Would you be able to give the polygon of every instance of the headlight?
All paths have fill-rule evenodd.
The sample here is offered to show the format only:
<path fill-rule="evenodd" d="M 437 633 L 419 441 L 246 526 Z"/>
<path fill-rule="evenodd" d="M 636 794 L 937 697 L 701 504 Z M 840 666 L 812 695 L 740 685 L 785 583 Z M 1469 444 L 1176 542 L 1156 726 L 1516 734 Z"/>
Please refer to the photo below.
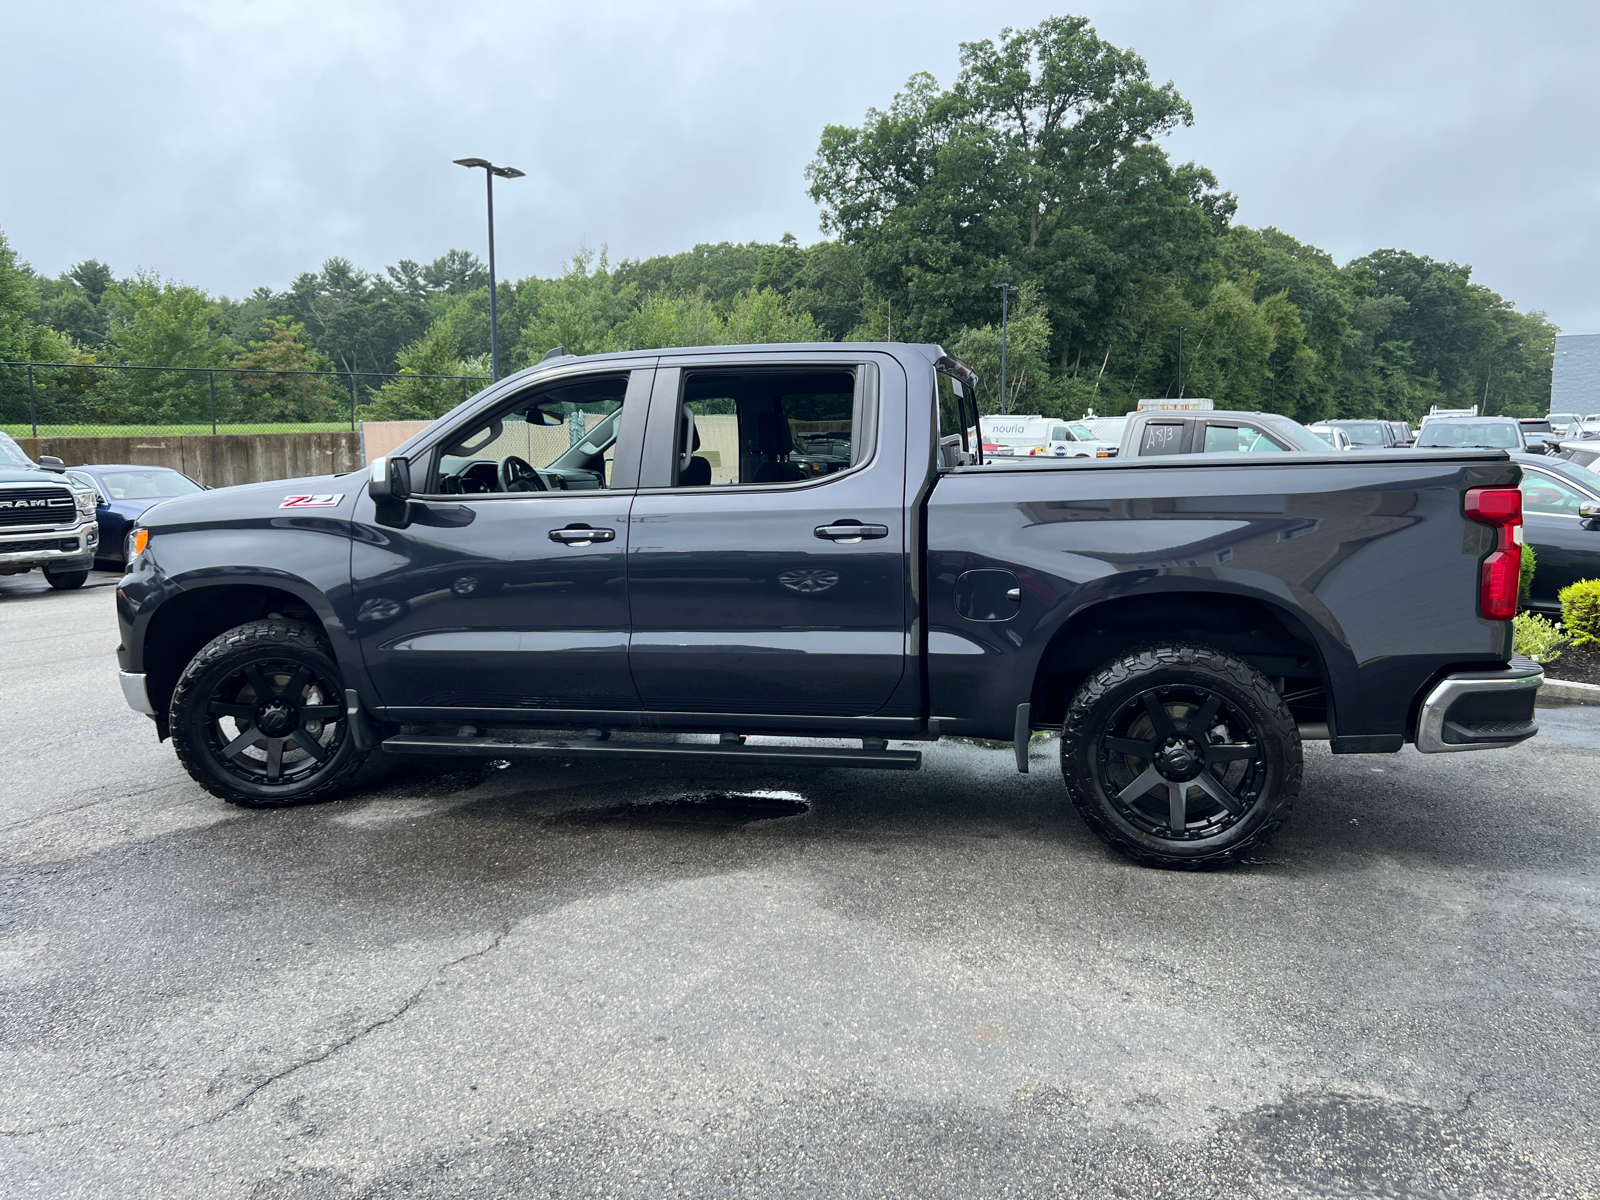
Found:
<path fill-rule="evenodd" d="M 149 531 L 141 528 L 132 531 L 127 535 L 125 550 L 125 557 L 130 568 L 134 560 L 145 549 L 149 539 Z"/>
<path fill-rule="evenodd" d="M 87 491 L 75 490 L 73 494 L 79 515 L 83 517 L 93 517 L 96 512 L 96 497 L 94 493 Z"/>

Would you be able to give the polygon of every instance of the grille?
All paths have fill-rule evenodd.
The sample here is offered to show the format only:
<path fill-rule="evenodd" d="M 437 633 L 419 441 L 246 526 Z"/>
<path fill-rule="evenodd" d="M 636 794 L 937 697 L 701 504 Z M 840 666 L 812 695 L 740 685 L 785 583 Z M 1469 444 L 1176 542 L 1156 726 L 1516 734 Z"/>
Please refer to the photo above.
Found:
<path fill-rule="evenodd" d="M 0 488 L 0 528 L 30 525 L 51 525 L 69 523 L 76 519 L 76 506 L 70 490 L 64 487 Z"/>
<path fill-rule="evenodd" d="M 39 539 L 17 542 L 8 542 L 0 541 L 0 554 L 23 552 L 52 551 L 71 552 L 79 550 L 79 541 L 76 537 L 64 539 Z"/>

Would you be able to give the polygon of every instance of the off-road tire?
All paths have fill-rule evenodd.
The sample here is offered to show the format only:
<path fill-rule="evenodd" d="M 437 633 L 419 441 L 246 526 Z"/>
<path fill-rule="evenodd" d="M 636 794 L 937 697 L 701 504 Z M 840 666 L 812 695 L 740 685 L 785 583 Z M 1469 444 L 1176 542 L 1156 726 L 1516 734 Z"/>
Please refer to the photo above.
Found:
<path fill-rule="evenodd" d="M 1288 818 L 1302 783 L 1303 757 L 1297 724 L 1271 683 L 1250 665 L 1214 647 L 1163 643 L 1132 650 L 1092 671 L 1069 702 L 1060 744 L 1063 778 L 1071 801 L 1089 828 L 1112 848 L 1140 865 L 1169 869 L 1198 870 L 1228 866 L 1259 851 Z M 1253 790 L 1239 815 L 1215 803 L 1211 829 L 1202 821 L 1175 834 L 1171 818 L 1163 830 L 1134 805 L 1152 806 L 1153 789 L 1124 802 L 1113 789 L 1145 760 L 1126 750 L 1132 738 L 1115 736 L 1141 704 L 1147 709 L 1152 749 L 1161 744 L 1161 731 L 1154 723 L 1161 712 L 1170 713 L 1165 724 L 1182 739 L 1190 721 L 1171 718 L 1170 708 L 1189 708 L 1191 717 L 1203 717 L 1208 696 L 1217 696 L 1217 710 L 1256 741 L 1212 746 L 1242 762 Z M 1201 805 L 1211 802 L 1199 783 L 1181 784 L 1177 812 L 1183 812 L 1198 792 Z M 1198 773 L 1212 772 L 1225 783 L 1231 764 L 1205 764 Z M 1150 757 L 1148 770 L 1156 770 L 1159 753 Z M 1202 757 L 1208 742 L 1197 733 Z M 1227 797 L 1240 805 L 1242 794 Z M 1156 695 L 1154 710 L 1147 693 Z M 1255 758 L 1243 752 L 1259 749 Z M 1119 745 L 1108 749 L 1107 738 Z"/>
<path fill-rule="evenodd" d="M 44 569 L 45 578 L 50 587 L 57 590 L 74 590 L 83 586 L 87 579 L 89 573 L 86 569 L 66 571 L 57 573 Z"/>
<path fill-rule="evenodd" d="M 369 755 L 358 750 L 343 705 L 342 677 L 319 628 L 294 620 L 273 618 L 245 623 L 217 636 L 197 653 L 180 676 L 169 704 L 169 725 L 177 756 L 194 779 L 209 792 L 231 803 L 252 808 L 285 807 L 325 799 L 345 787 Z M 279 741 L 280 773 L 285 751 L 304 756 L 293 778 L 270 783 L 270 764 L 259 779 L 244 778 L 225 755 L 215 706 L 245 709 L 248 703 L 230 703 L 225 691 L 234 689 L 233 701 L 246 694 L 237 690 L 238 679 L 253 667 L 260 678 L 263 667 L 275 664 L 309 671 L 317 703 L 312 710 L 328 714 L 318 727 L 333 730 L 324 761 L 311 768 L 305 760 L 311 757 L 282 738 L 266 739 Z M 267 673 L 269 691 L 282 675 Z M 246 724 L 234 723 L 247 732 L 256 722 Z"/>

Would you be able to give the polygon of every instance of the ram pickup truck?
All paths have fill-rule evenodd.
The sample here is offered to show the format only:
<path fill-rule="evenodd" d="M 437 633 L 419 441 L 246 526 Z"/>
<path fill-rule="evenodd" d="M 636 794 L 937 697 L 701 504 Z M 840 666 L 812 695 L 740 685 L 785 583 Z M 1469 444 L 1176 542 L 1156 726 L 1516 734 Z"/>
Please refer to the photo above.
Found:
<path fill-rule="evenodd" d="M 359 473 L 225 489 L 168 501 L 146 514 L 119 595 L 121 686 L 204 788 L 237 805 L 286 806 L 345 787 L 369 752 L 570 760 L 613 757 L 909 769 L 921 763 L 914 743 L 951 735 L 1008 741 L 1025 772 L 1032 731 L 1057 730 L 1067 797 L 1101 839 L 1139 863 L 1183 869 L 1223 864 L 1256 850 L 1286 818 L 1302 783 L 1302 740 L 1327 738 L 1338 755 L 1508 747 L 1533 735 L 1538 666 L 1511 654 L 1520 549 L 1520 467 L 1496 451 L 982 460 L 972 371 L 934 345 L 835 344 L 701 349 L 553 358 L 492 385 Z"/>
<path fill-rule="evenodd" d="M 71 590 L 82 586 L 93 566 L 98 540 L 95 493 L 64 478 L 61 460 L 49 456 L 36 465 L 8 435 L 0 431 L 0 575 L 16 575 L 40 568 L 52 589 Z"/>

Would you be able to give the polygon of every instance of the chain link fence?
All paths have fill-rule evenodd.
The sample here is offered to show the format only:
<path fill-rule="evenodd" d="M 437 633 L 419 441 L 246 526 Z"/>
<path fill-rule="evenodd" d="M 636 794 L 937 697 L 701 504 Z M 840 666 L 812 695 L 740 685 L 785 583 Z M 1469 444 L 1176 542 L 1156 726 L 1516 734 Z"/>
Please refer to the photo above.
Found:
<path fill-rule="evenodd" d="M 0 361 L 0 429 L 14 437 L 158 436 L 355 431 L 360 420 L 389 414 L 367 411 L 386 385 L 402 379 L 407 387 L 425 390 L 429 408 L 442 412 L 488 383 L 487 376 L 427 375 L 376 372 L 173 367 Z"/>

